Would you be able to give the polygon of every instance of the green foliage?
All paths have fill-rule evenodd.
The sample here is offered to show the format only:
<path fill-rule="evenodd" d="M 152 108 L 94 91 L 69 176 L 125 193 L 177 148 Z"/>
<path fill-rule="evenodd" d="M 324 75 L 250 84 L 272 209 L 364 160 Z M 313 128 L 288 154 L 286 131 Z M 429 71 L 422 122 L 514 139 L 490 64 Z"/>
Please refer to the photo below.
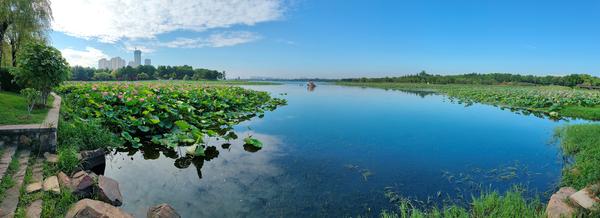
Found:
<path fill-rule="evenodd" d="M 46 218 L 64 217 L 71 206 L 78 201 L 77 197 L 73 194 L 72 194 L 71 190 L 65 189 L 61 189 L 60 194 L 55 194 L 52 192 L 46 192 L 43 196 L 43 201 L 42 212 L 41 217 Z"/>
<path fill-rule="evenodd" d="M 57 166 L 59 170 L 69 174 L 73 172 L 79 165 L 79 161 L 77 157 L 78 151 L 75 147 L 66 147 L 66 146 L 58 149 L 58 161 Z"/>
<path fill-rule="evenodd" d="M 134 147 L 140 147 L 143 143 L 150 142 L 167 147 L 174 148 L 180 144 L 188 145 L 199 142 L 203 137 L 223 135 L 232 130 L 232 126 L 240 122 L 262 114 L 267 110 L 273 110 L 280 105 L 286 104 L 284 100 L 270 97 L 268 93 L 243 89 L 239 87 L 204 87 L 191 83 L 88 83 L 86 84 L 71 84 L 63 86 L 58 90 L 63 96 L 63 102 L 70 108 L 78 108 L 69 113 L 87 119 L 98 118 L 107 127 L 119 134 Z"/>
<path fill-rule="evenodd" d="M 409 201 L 404 200 L 399 203 L 397 211 L 383 211 L 379 216 L 383 218 L 467 218 L 471 217 L 476 218 L 510 218 L 517 217 L 540 218 L 545 217 L 544 210 L 544 205 L 537 200 L 527 201 L 517 189 L 513 189 L 501 195 L 496 192 L 486 193 L 478 197 L 474 197 L 470 204 L 471 208 L 465 208 L 455 205 L 446 206 L 441 209 L 434 207 L 427 210 L 422 210 L 413 206 Z"/>
<path fill-rule="evenodd" d="M 81 150 L 91 150 L 101 148 L 113 148 L 121 146 L 123 144 L 122 140 L 108 129 L 102 126 L 101 122 L 99 120 L 95 119 L 84 120 L 76 117 L 73 117 L 68 120 L 64 118 L 59 122 L 57 139 L 60 146 L 71 147 L 75 147 Z M 69 109 L 63 108 L 63 111 Z"/>
<path fill-rule="evenodd" d="M 27 100 L 23 97 L 14 93 L 6 92 L 0 92 L 0 125 L 15 124 L 25 124 L 42 123 L 46 116 L 48 111 L 47 107 L 39 108 L 35 108 L 30 114 L 27 109 L 28 107 Z M 49 95 L 49 102 L 53 102 L 53 97 Z"/>
<path fill-rule="evenodd" d="M 251 137 L 253 136 L 248 136 L 250 137 L 244 138 L 244 143 L 248 145 L 250 145 L 256 148 L 262 148 L 263 144 L 262 142 L 257 139 Z"/>
<path fill-rule="evenodd" d="M 575 160 L 563 170 L 562 184 L 566 186 L 571 186 L 578 189 L 582 188 L 588 185 L 600 182 L 600 136 L 600 124 L 580 124 L 576 125 L 571 125 L 558 128 L 555 135 L 558 139 L 565 155 L 571 157 Z"/>
<path fill-rule="evenodd" d="M 92 78 L 90 79 L 97 81 L 108 81 L 115 80 L 115 79 L 111 73 L 103 71 L 99 71 L 94 73 Z"/>
<path fill-rule="evenodd" d="M 30 115 L 35 105 L 41 94 L 41 92 L 36 90 L 32 88 L 25 88 L 20 91 L 21 95 L 26 99 L 27 104 L 27 108 L 29 115 Z"/>
<path fill-rule="evenodd" d="M 17 61 L 18 66 L 14 73 L 17 83 L 23 87 L 34 88 L 42 92 L 42 99 L 45 99 L 53 88 L 59 86 L 64 81 L 68 79 L 70 71 L 66 61 L 58 50 L 41 42 L 32 42 L 24 46 L 24 47 L 19 54 Z"/>

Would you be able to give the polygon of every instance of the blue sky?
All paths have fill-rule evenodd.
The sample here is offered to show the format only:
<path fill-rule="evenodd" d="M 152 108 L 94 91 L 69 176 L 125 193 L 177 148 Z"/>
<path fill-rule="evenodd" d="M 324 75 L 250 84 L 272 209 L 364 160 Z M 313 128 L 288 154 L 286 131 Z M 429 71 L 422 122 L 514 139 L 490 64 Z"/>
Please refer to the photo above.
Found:
<path fill-rule="evenodd" d="M 133 59 L 132 49 L 136 47 L 143 50 L 143 58 L 151 58 L 154 65 L 187 65 L 227 71 L 229 77 L 265 76 L 286 78 L 309 77 L 331 78 L 393 76 L 415 73 L 423 70 L 438 74 L 451 74 L 475 72 L 485 73 L 498 72 L 558 75 L 572 73 L 587 73 L 600 76 L 600 1 L 541 1 L 509 0 L 497 1 L 475 0 L 411 0 L 362 0 L 174 0 L 170 1 L 156 0 L 137 1 L 131 0 L 106 0 L 101 2 L 89 0 L 53 0 L 54 18 L 53 31 L 50 35 L 53 45 L 62 51 L 72 65 L 77 64 L 95 66 L 99 57 L 120 56 L 128 61 Z"/>

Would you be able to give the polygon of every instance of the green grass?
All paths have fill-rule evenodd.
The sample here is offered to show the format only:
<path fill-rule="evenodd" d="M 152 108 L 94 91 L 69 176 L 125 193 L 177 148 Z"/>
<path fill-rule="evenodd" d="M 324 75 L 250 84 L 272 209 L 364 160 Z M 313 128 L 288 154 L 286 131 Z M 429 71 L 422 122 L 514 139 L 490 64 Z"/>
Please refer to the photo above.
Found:
<path fill-rule="evenodd" d="M 560 144 L 563 150 L 564 154 L 573 158 L 573 163 L 569 164 L 563 171 L 562 184 L 565 186 L 571 186 L 577 189 L 583 188 L 588 185 L 600 183 L 600 124 L 579 124 L 577 125 L 570 125 L 557 129 L 556 133 L 556 137 L 560 140 Z"/>
<path fill-rule="evenodd" d="M 539 200 L 526 200 L 523 196 L 521 191 L 514 188 L 502 195 L 497 192 L 493 192 L 481 195 L 480 197 L 474 197 L 470 204 L 470 208 L 465 208 L 454 205 L 446 206 L 441 209 L 436 207 L 424 210 L 413 207 L 408 201 L 403 201 L 399 203 L 397 211 L 383 211 L 379 216 L 383 218 L 466 218 L 470 217 L 479 218 L 504 218 L 523 217 L 530 218 L 545 217 L 544 211 L 545 207 Z"/>
<path fill-rule="evenodd" d="M 28 114 L 27 107 L 26 99 L 18 94 L 9 92 L 0 91 L 0 125 L 27 124 L 42 123 L 46 116 L 49 108 L 38 109 L 34 109 L 30 115 Z M 53 101 L 53 97 L 49 95 L 48 104 L 50 108 Z"/>

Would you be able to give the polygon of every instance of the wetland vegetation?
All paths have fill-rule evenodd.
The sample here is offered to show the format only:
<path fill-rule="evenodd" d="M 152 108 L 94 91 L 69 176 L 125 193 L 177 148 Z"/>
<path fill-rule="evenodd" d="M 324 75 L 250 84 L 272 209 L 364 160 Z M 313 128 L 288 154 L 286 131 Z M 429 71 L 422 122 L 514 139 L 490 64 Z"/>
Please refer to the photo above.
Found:
<path fill-rule="evenodd" d="M 393 78 L 348 79 L 337 81 L 337 85 L 367 87 L 405 91 L 414 93 L 439 94 L 447 96 L 450 101 L 470 106 L 476 103 L 486 104 L 508 109 L 526 115 L 530 114 L 555 119 L 561 119 L 570 118 L 600 121 L 600 91 L 594 90 L 599 84 L 600 78 L 587 75 L 549 76 L 526 76 L 506 74 L 471 74 L 446 76 L 436 75 L 430 75 L 423 72 L 419 74 Z M 495 191 L 484 193 L 479 197 L 475 197 L 465 206 L 461 207 L 456 205 L 430 208 L 424 211 L 419 209 L 424 207 L 414 207 L 408 199 L 398 202 L 398 212 L 383 212 L 382 217 L 514 217 L 519 215 L 523 217 L 545 217 L 543 204 L 538 201 L 527 202 L 520 192 L 512 190 L 500 195 Z M 569 186 L 579 189 L 600 183 L 600 161 L 598 157 L 600 153 L 600 124 L 586 124 L 566 125 L 556 129 L 554 138 L 562 149 L 566 164 L 563 170 L 561 181 L 561 186 Z M 510 179 L 516 176 L 516 171 L 509 171 L 502 173 L 493 172 L 500 179 Z M 596 216 L 599 214 L 580 211 L 580 216 Z M 449 172 L 443 172 L 444 176 L 450 180 L 457 178 Z M 481 210 L 482 205 L 486 205 L 487 209 Z M 598 195 L 597 190 L 593 195 Z M 514 213 L 509 211 L 519 211 Z"/>

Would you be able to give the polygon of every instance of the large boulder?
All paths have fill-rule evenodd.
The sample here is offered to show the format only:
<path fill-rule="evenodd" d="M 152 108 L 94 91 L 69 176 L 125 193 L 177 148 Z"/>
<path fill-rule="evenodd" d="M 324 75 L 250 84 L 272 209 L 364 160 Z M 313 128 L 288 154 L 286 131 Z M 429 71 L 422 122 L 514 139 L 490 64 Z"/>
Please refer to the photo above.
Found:
<path fill-rule="evenodd" d="M 97 149 L 95 150 L 81 151 L 80 153 L 81 159 L 81 163 L 84 170 L 90 170 L 95 168 L 101 166 L 105 165 L 106 161 L 105 154 L 106 156 L 106 151 L 103 149 Z"/>
<path fill-rule="evenodd" d="M 76 173 L 75 173 L 71 181 L 71 186 L 74 194 L 83 197 L 92 197 L 94 189 L 95 180 L 93 176 L 84 171 L 80 171 Z"/>
<path fill-rule="evenodd" d="M 88 199 L 84 199 L 79 201 L 70 208 L 65 217 L 68 218 L 133 218 L 133 216 L 125 212 L 118 208 L 106 203 L 99 201 Z"/>
<path fill-rule="evenodd" d="M 119 206 L 122 205 L 123 199 L 120 191 L 118 182 L 110 178 L 100 175 L 98 179 L 98 195 L 99 199 L 103 201 L 111 204 L 115 206 Z"/>
<path fill-rule="evenodd" d="M 152 207 L 148 210 L 147 215 L 148 218 L 180 218 L 181 216 L 176 212 L 174 208 L 167 204 L 161 204 Z"/>
<path fill-rule="evenodd" d="M 559 189 L 556 193 L 552 195 L 546 209 L 546 213 L 549 218 L 553 218 L 572 217 L 576 213 L 576 209 L 569 204 L 567 202 L 568 197 L 576 192 L 575 188 L 569 187 L 564 187 Z"/>
<path fill-rule="evenodd" d="M 43 183 L 43 190 L 46 191 L 51 191 L 57 193 L 57 194 L 60 193 L 60 189 L 57 177 L 56 176 L 53 176 L 46 178 Z"/>

